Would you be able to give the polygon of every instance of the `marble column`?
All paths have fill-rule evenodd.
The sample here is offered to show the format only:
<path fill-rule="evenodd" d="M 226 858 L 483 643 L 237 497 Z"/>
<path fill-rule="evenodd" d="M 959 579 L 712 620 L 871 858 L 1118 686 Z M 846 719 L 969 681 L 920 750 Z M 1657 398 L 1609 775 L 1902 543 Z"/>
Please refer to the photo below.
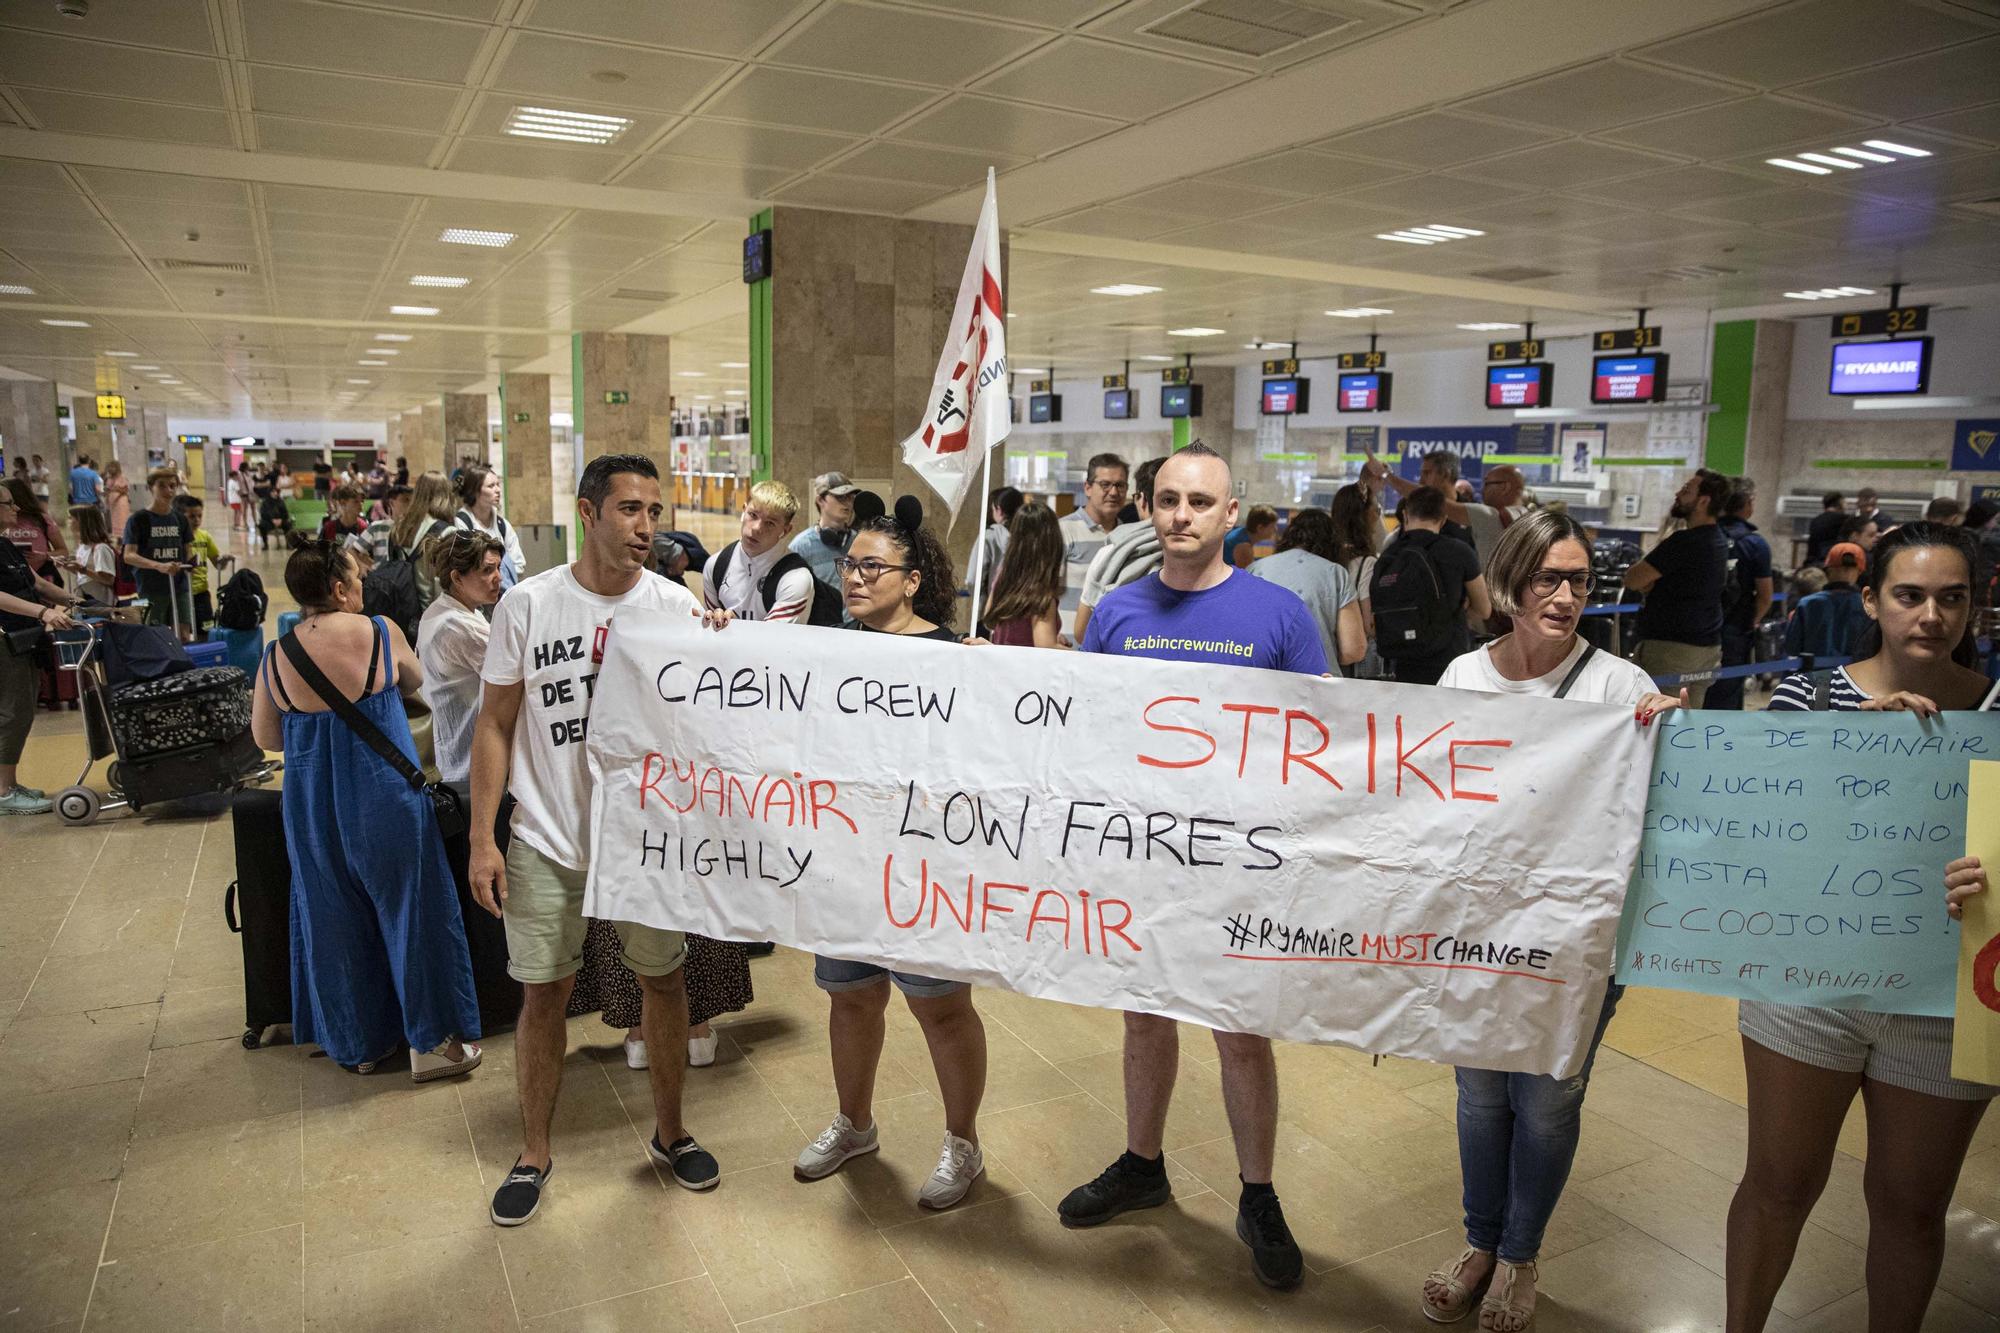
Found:
<path fill-rule="evenodd" d="M 11 472 L 13 458 L 40 455 L 50 474 L 50 502 L 60 515 L 67 503 L 66 460 L 57 413 L 58 391 L 54 382 L 27 379 L 0 381 L 0 442 L 4 442 L 7 465 Z"/>
<path fill-rule="evenodd" d="M 773 267 L 769 296 L 770 475 L 789 484 L 809 508 L 811 477 L 827 470 L 841 470 L 892 505 L 898 494 L 915 494 L 925 506 L 928 521 L 945 539 L 961 579 L 981 522 L 981 497 L 970 494 L 950 530 L 944 501 L 900 461 L 900 442 L 919 422 L 949 325 L 972 237 L 973 227 L 777 206 L 771 213 Z M 1002 285 L 1006 282 L 1007 248 L 1002 244 Z M 1004 474 L 996 451 L 994 476 Z"/>
<path fill-rule="evenodd" d="M 666 336 L 583 331 L 572 335 L 572 408 L 575 437 L 581 443 L 584 460 L 611 453 L 639 453 L 653 460 L 665 479 L 672 470 L 672 408 L 671 340 Z"/>
<path fill-rule="evenodd" d="M 413 477 L 427 471 L 446 471 L 441 403 L 430 403 L 403 415 L 402 440 Z"/>
<path fill-rule="evenodd" d="M 505 464 L 505 512 L 512 524 L 570 523 L 566 507 L 558 505 L 554 494 L 550 409 L 550 378 L 547 374 L 507 373 L 500 380 L 502 450 Z"/>
<path fill-rule="evenodd" d="M 393 478 L 397 458 L 402 458 L 407 463 L 407 451 L 404 441 L 404 430 L 403 419 L 400 414 L 387 417 L 385 424 L 385 465 Z"/>
<path fill-rule="evenodd" d="M 1780 484 L 1787 471 L 1783 452 L 1794 337 L 1794 325 L 1784 320 L 1740 320 L 1714 326 L 1711 365 L 1711 399 L 1719 409 L 1708 417 L 1703 459 L 1704 465 L 1734 476 L 1747 476 L 1756 483 L 1761 517 L 1772 527 Z"/>
<path fill-rule="evenodd" d="M 142 447 L 148 457 L 156 450 L 167 463 L 184 463 L 184 451 L 169 432 L 167 410 L 162 407 L 145 406 L 136 410 L 142 433 Z M 128 406 L 128 417 L 134 410 Z"/>
<path fill-rule="evenodd" d="M 75 433 L 73 454 L 87 455 L 101 474 L 113 457 L 119 460 L 135 494 L 143 492 L 148 470 L 138 404 L 127 399 L 127 419 L 121 420 L 100 419 L 97 414 L 95 395 L 73 397 L 70 404 Z"/>
<path fill-rule="evenodd" d="M 440 406 L 441 427 L 445 444 L 444 456 L 448 470 L 473 462 L 487 463 L 491 461 L 488 441 L 487 398 L 485 394 L 454 393 L 443 395 Z"/>

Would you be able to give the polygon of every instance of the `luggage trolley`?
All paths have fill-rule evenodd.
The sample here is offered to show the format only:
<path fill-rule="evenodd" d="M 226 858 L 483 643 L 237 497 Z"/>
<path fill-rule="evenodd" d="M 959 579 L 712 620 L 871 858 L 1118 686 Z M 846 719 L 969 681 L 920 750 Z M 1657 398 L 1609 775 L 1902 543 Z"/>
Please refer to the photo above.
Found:
<path fill-rule="evenodd" d="M 212 668 L 166 676 L 113 691 L 102 661 L 103 622 L 94 620 L 55 635 L 58 670 L 76 673 L 79 703 L 84 717 L 88 759 L 76 782 L 54 795 L 55 812 L 64 823 L 77 826 L 93 823 L 103 811 L 130 807 L 135 813 L 154 803 L 195 795 L 233 792 L 268 780 L 282 765 L 267 759 L 248 732 L 247 723 L 235 734 L 218 738 L 202 729 L 222 711 L 213 706 L 218 690 L 244 690 L 244 675 L 234 667 Z M 149 746 L 136 753 L 131 742 L 140 725 L 163 708 L 176 709 L 182 718 L 196 718 L 186 744 Z M 106 775 L 107 790 L 103 795 L 85 784 L 98 761 L 111 758 Z"/>

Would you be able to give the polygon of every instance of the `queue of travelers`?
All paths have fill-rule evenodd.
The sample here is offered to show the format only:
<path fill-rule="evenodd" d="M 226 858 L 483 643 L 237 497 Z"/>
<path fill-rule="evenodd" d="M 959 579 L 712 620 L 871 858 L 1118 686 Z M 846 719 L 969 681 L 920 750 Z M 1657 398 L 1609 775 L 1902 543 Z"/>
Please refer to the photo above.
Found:
<path fill-rule="evenodd" d="M 470 786 L 471 893 L 506 926 L 510 970 L 525 992 L 514 1044 L 521 1151 L 491 1200 L 491 1221 L 517 1227 L 537 1216 L 554 1175 L 567 1014 L 583 989 L 624 1032 L 628 1064 L 647 1071 L 656 1123 L 646 1151 L 665 1176 L 690 1192 L 714 1189 L 724 1169 L 685 1116 L 686 1070 L 715 1060 L 713 1017 L 750 1002 L 747 948 L 631 922 L 589 922 L 582 913 L 591 782 L 581 747 L 556 745 L 550 723 L 589 713 L 589 693 L 558 689 L 580 666 L 538 646 L 595 639 L 614 614 L 631 608 L 696 619 L 720 633 L 739 619 L 808 626 L 828 584 L 849 630 L 971 644 L 1150 656 L 1617 705 L 1646 727 L 1670 709 L 1743 706 L 1717 699 L 1711 672 L 1747 663 L 1778 590 L 1750 485 L 1701 468 L 1674 495 L 1676 529 L 1622 572 L 1623 591 L 1645 597 L 1634 661 L 1601 649 L 1581 632 L 1600 579 L 1591 531 L 1558 507 L 1533 508 L 1516 468 L 1491 468 L 1479 499 L 1464 495 L 1454 454 L 1427 456 L 1414 482 L 1372 459 L 1326 510 L 1242 511 L 1227 461 L 1199 442 L 1133 468 L 1114 454 L 1089 459 L 1082 506 L 1066 516 L 1010 487 L 987 496 L 981 623 L 958 625 L 959 572 L 913 496 L 885 508 L 838 471 L 814 479 L 812 526 L 793 536 L 802 505 L 782 482 L 751 487 L 734 541 L 700 562 L 700 600 L 677 581 L 687 565 L 654 464 L 635 454 L 594 458 L 578 482 L 575 561 L 528 576 L 489 469 L 328 482 L 335 513 L 291 554 L 284 577 L 304 617 L 266 656 L 256 677 L 253 735 L 286 755 L 285 822 L 295 857 L 297 1035 L 362 1073 L 409 1049 L 414 1079 L 460 1077 L 481 1063 L 479 1017 L 439 821 L 401 700 L 428 704 L 438 772 Z M 1952 1077 L 1950 1019 L 1742 1002 L 1739 1017 L 1749 1089 L 1749 1157 L 1728 1216 L 1728 1328 L 1763 1329 L 1857 1093 L 1869 1110 L 1867 1298 L 1872 1329 L 1916 1329 L 1938 1279 L 1949 1199 L 1993 1089 Z M 1936 712 L 1993 707 L 2000 693 L 1972 659 L 1973 612 L 1990 594 L 1992 506 L 1934 506 L 1922 521 L 1893 526 L 1867 492 L 1853 514 L 1832 495 L 1808 535 L 1811 579 L 1792 584 L 1785 647 L 1847 664 L 1783 678 L 1770 709 Z M 1567 1079 L 1464 1067 L 1454 1071 L 1465 1242 L 1412 1293 L 1426 1318 L 1515 1333 L 1533 1326 L 1542 1239 L 1569 1177 L 1595 1057 L 1625 989 L 1611 976 L 1580 1073 Z M 873 1098 L 892 987 L 902 992 L 926 1039 L 944 1110 L 940 1155 L 917 1200 L 933 1210 L 959 1204 L 986 1169 L 977 1123 L 987 1079 L 985 1028 L 967 983 L 820 956 L 814 982 L 827 993 L 835 1116 L 797 1156 L 795 1178 L 819 1182 L 880 1145 Z M 1234 1225 L 1258 1282 L 1283 1290 L 1304 1280 L 1303 1256 L 1277 1194 L 1278 1065 L 1266 1037 L 1213 1033 L 1241 1186 Z M 1173 1198 L 1162 1143 L 1178 1067 L 1179 1025 L 1155 1014 L 1124 1015 L 1125 1144 L 1108 1166 L 1059 1201 L 1061 1223 L 1084 1229 Z M 110 533 L 96 502 L 70 511 L 72 547 L 13 477 L 0 492 L 0 526 L 35 520 L 47 544 L 31 552 L 100 597 Z M 177 503 L 175 475 L 155 473 L 125 535 L 127 564 L 163 576 L 199 550 L 200 507 Z M 65 628 L 73 596 L 0 541 L 0 624 Z M 421 564 L 427 592 L 414 642 L 387 618 L 363 614 L 365 568 L 404 559 Z M 16 671 L 0 679 L 0 810 L 34 803 L 15 770 L 25 732 Z M 1943 885 L 1952 917 L 1988 883 L 1976 858 L 1955 859 Z M 494 837 L 503 791 L 514 801 L 507 848 Z M 1198 644 L 1254 644 L 1249 659 Z M 1398 497 L 1393 533 L 1379 498 Z"/>

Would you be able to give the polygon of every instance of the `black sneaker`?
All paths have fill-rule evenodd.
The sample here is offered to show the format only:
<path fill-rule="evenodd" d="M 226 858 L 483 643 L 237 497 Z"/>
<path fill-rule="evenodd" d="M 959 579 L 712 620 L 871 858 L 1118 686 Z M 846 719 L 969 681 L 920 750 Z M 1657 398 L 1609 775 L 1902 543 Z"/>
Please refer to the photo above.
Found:
<path fill-rule="evenodd" d="M 663 1148 L 656 1133 L 648 1143 L 649 1154 L 657 1164 L 668 1169 L 676 1183 L 690 1191 L 704 1191 L 714 1188 L 719 1182 L 719 1165 L 713 1155 L 702 1149 L 691 1136 L 683 1137 Z"/>
<path fill-rule="evenodd" d="M 774 941 L 750 942 L 744 945 L 746 956 L 750 958 L 758 958 L 770 956 L 775 952 L 776 945 Z"/>
<path fill-rule="evenodd" d="M 503 1227 L 519 1226 L 527 1222 L 535 1215 L 553 1169 L 552 1161 L 547 1169 L 541 1170 L 527 1166 L 518 1160 L 494 1196 L 490 1214 L 492 1222 Z"/>
<path fill-rule="evenodd" d="M 1172 1198 L 1171 1187 L 1164 1170 L 1148 1170 L 1136 1156 L 1127 1151 L 1094 1180 L 1071 1191 L 1058 1205 L 1059 1218 L 1064 1226 L 1075 1228 L 1092 1227 L 1106 1222 L 1127 1211 L 1164 1205 Z"/>
<path fill-rule="evenodd" d="M 1301 1282 L 1303 1266 L 1302 1254 L 1285 1221 L 1279 1200 L 1274 1192 L 1263 1192 L 1240 1203 L 1236 1227 L 1238 1237 L 1252 1250 L 1253 1268 L 1260 1282 L 1271 1288 L 1285 1290 L 1296 1287 Z"/>

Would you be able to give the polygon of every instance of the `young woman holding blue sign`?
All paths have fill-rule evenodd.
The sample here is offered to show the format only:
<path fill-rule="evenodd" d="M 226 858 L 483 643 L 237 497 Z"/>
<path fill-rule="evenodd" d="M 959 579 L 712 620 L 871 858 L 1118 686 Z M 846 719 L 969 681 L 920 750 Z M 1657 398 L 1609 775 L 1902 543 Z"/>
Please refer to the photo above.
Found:
<path fill-rule="evenodd" d="M 1748 1079 L 1749 1140 L 1746 1168 L 1729 1210 L 1726 1272 L 1729 1333 L 1759 1333 L 1789 1269 L 1802 1228 L 1828 1178 L 1839 1133 L 1857 1089 L 1866 1107 L 1868 1153 L 1863 1185 L 1870 1219 L 1866 1267 L 1870 1333 L 1915 1333 L 1922 1323 L 1943 1259 L 1946 1214 L 1970 1141 L 1997 1088 L 1951 1077 L 1952 1018 L 1745 1001 L 1738 1007 Z M 1892 530 L 1875 545 L 1863 597 L 1870 623 L 1863 631 L 1856 661 L 1820 677 L 1797 672 L 1780 683 L 1769 706 L 1772 710 L 1907 711 L 1929 720 L 1948 710 L 1991 709 L 2000 690 L 1976 670 L 1971 619 L 1974 552 L 1970 537 L 1958 528 L 1922 521 Z M 1948 910 L 1957 917 L 1964 899 L 1985 889 L 1985 872 L 1973 857 L 1947 867 Z"/>
<path fill-rule="evenodd" d="M 1581 1071 L 1573 1079 L 1463 1067 L 1456 1070 L 1458 1128 L 1467 1246 L 1451 1265 L 1432 1272 L 1422 1285 L 1421 1310 L 1433 1322 L 1456 1322 L 1478 1308 L 1480 1330 L 1517 1333 L 1533 1322 L 1539 1245 L 1568 1178 L 1580 1135 L 1580 1111 L 1595 1055 L 1624 988 L 1610 978 L 1597 1026 Z M 1510 633 L 1449 663 L 1439 686 L 1631 706 L 1641 725 L 1687 701 L 1656 692 L 1645 672 L 1629 661 L 1598 651 L 1577 634 L 1594 580 L 1590 541 L 1582 526 L 1563 513 L 1540 509 L 1510 524 L 1495 546 L 1485 572 L 1495 609 L 1512 620 Z"/>

